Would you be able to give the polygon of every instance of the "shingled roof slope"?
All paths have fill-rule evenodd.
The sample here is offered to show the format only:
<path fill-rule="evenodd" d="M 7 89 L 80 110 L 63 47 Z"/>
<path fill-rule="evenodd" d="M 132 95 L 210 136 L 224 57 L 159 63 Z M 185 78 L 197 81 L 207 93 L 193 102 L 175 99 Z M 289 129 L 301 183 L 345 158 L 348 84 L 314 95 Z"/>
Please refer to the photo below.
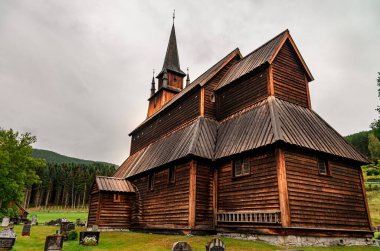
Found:
<path fill-rule="evenodd" d="M 135 190 L 131 183 L 123 178 L 110 177 L 102 176 L 97 176 L 96 179 L 96 183 L 99 190 L 100 191 L 122 192 L 135 192 Z"/>
<path fill-rule="evenodd" d="M 312 110 L 272 97 L 268 97 L 267 99 L 252 107 L 221 122 L 218 128 L 218 135 L 214 159 L 217 159 L 236 154 L 280 141 L 290 144 L 330 154 L 341 157 L 358 161 L 364 163 L 368 163 L 368 159 L 358 151 L 351 145 L 337 132 Z"/>
<path fill-rule="evenodd" d="M 116 177 L 123 178 L 130 177 L 135 175 L 163 165 L 190 155 L 196 156 L 209 159 L 213 159 L 214 150 L 217 133 L 217 122 L 212 120 L 200 117 L 191 124 L 172 133 L 165 137 L 158 140 L 132 155 L 123 163 L 114 175 Z"/>
<path fill-rule="evenodd" d="M 218 86 L 214 90 L 218 90 L 228 85 L 234 81 L 258 68 L 265 64 L 271 64 L 279 50 L 287 39 L 290 41 L 299 58 L 310 81 L 314 79 L 313 78 L 307 66 L 297 48 L 290 35 L 288 30 L 286 30 L 281 33 L 264 44 L 243 58 L 237 63 L 233 66 L 220 82 Z"/>
<path fill-rule="evenodd" d="M 193 81 L 187 86 L 179 93 L 176 95 L 158 111 L 150 117 L 149 117 L 136 127 L 133 131 L 129 133 L 129 136 L 137 130 L 143 125 L 154 118 L 156 118 L 161 112 L 191 91 L 195 89 L 195 87 L 199 86 L 203 86 L 214 76 L 228 63 L 235 57 L 237 56 L 241 58 L 242 57 L 238 47 L 231 52 L 224 57 Z"/>

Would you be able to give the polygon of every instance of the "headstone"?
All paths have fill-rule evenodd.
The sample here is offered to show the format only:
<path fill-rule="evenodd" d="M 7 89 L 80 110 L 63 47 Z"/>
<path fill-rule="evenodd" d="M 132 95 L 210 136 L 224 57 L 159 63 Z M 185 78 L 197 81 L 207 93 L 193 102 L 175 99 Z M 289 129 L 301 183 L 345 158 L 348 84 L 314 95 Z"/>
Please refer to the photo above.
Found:
<path fill-rule="evenodd" d="M 76 219 L 76 225 L 79 226 L 80 226 L 81 222 L 81 220 L 80 219 Z"/>
<path fill-rule="evenodd" d="M 4 227 L 8 227 L 8 226 L 10 222 L 10 218 L 6 217 L 4 217 L 2 221 L 2 222 L 1 226 Z"/>
<path fill-rule="evenodd" d="M 222 240 L 221 240 L 217 238 L 216 238 L 212 240 L 206 245 L 206 251 L 224 251 L 226 250 L 225 245 Z"/>
<path fill-rule="evenodd" d="M 75 224 L 71 222 L 70 221 L 67 225 L 67 229 L 68 231 L 75 230 Z"/>
<path fill-rule="evenodd" d="M 174 243 L 174 244 L 172 248 L 172 251 L 190 251 L 192 250 L 190 245 L 186 242 L 178 242 Z"/>
<path fill-rule="evenodd" d="M 16 235 L 14 231 L 13 232 L 13 227 L 11 224 L 7 229 L 3 230 L 0 234 L 0 250 L 11 250 L 14 244 L 16 239 Z"/>
<path fill-rule="evenodd" d="M 24 224 L 22 231 L 22 236 L 30 236 L 31 226 L 31 224 Z"/>
<path fill-rule="evenodd" d="M 45 246 L 44 251 L 62 251 L 63 243 L 63 236 L 61 235 L 57 235 L 58 234 L 54 235 L 50 235 L 46 237 Z"/>
<path fill-rule="evenodd" d="M 37 216 L 35 215 L 33 215 L 31 223 L 31 225 L 36 225 L 37 223 Z"/>
<path fill-rule="evenodd" d="M 14 218 L 10 218 L 10 222 L 16 225 L 20 224 L 19 223 L 19 218 L 17 217 L 12 217 Z"/>
<path fill-rule="evenodd" d="M 98 229 L 98 225 L 93 225 L 92 228 L 92 230 L 97 231 Z"/>
<path fill-rule="evenodd" d="M 82 245 L 89 245 L 93 246 L 98 245 L 100 236 L 100 232 L 96 231 L 83 231 L 85 232 L 80 232 L 79 244 Z"/>

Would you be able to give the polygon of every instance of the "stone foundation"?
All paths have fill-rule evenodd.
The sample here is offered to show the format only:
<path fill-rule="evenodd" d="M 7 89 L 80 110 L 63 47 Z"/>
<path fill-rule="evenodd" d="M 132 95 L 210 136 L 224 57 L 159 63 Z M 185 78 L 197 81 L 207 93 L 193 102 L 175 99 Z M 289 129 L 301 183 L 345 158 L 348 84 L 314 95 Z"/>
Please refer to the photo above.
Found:
<path fill-rule="evenodd" d="M 259 241 L 263 241 L 273 245 L 290 246 L 300 246 L 298 247 L 307 246 L 364 246 L 369 245 L 380 246 L 378 241 L 371 238 L 340 237 L 320 237 L 300 236 L 290 235 L 286 236 L 268 235 L 241 234 L 238 233 L 218 233 L 218 237 L 219 236 L 245 240 Z"/>

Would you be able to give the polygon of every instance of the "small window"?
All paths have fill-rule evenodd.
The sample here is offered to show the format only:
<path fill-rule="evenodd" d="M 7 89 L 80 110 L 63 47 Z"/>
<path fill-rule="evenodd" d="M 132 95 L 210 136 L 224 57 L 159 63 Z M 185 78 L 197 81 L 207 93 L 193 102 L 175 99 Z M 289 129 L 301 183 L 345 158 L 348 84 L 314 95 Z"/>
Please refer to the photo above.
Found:
<path fill-rule="evenodd" d="M 121 197 L 119 193 L 115 193 L 114 196 L 114 197 L 113 201 L 116 202 L 120 202 L 121 200 L 121 198 L 119 197 Z"/>
<path fill-rule="evenodd" d="M 173 166 L 169 168 L 168 171 L 169 173 L 168 174 L 169 184 L 174 184 L 175 182 L 175 166 Z"/>
<path fill-rule="evenodd" d="M 215 95 L 213 92 L 210 96 L 210 100 L 213 104 L 215 101 Z"/>
<path fill-rule="evenodd" d="M 150 173 L 152 174 L 149 174 L 148 181 L 148 188 L 149 190 L 153 190 L 154 186 L 154 173 Z"/>
<path fill-rule="evenodd" d="M 327 159 L 323 158 L 318 158 L 318 166 L 319 174 L 324 175 L 330 175 L 330 172 L 328 163 Z"/>
<path fill-rule="evenodd" d="M 244 158 L 236 159 L 234 162 L 234 176 L 236 177 L 240 176 L 247 175 L 250 173 L 250 165 L 249 158 L 248 157 Z"/>

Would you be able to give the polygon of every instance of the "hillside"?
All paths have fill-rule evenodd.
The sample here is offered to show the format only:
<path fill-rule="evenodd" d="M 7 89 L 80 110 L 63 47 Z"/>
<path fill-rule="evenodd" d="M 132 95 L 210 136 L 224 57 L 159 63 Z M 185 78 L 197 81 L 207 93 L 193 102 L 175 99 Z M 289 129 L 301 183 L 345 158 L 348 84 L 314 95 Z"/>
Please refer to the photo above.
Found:
<path fill-rule="evenodd" d="M 371 131 L 363 131 L 361 132 L 360 132 L 346 136 L 345 139 L 352 144 L 355 148 L 368 157 L 370 157 L 370 153 L 368 149 L 368 136 L 370 132 Z"/>
<path fill-rule="evenodd" d="M 33 149 L 33 157 L 38 158 L 40 158 L 44 159 L 49 163 L 65 164 L 72 163 L 77 164 L 90 165 L 94 163 L 100 163 L 104 164 L 117 166 L 117 165 L 110 163 L 96 161 L 79 159 L 80 158 L 75 158 L 59 154 L 55 152 L 47 150 L 39 149 Z"/>

